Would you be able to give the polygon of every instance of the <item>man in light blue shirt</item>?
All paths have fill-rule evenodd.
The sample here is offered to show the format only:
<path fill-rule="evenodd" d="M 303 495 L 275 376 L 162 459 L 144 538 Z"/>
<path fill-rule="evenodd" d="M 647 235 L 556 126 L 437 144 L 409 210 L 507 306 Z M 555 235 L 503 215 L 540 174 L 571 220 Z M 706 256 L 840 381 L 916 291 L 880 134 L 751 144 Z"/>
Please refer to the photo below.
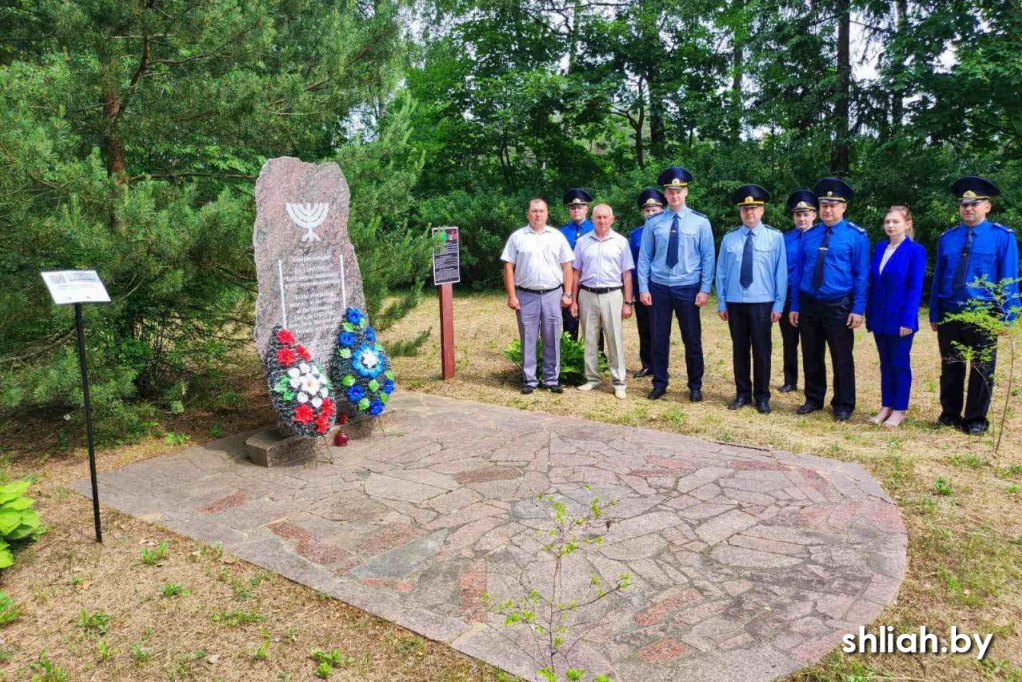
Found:
<path fill-rule="evenodd" d="M 688 170 L 679 166 L 670 166 L 657 177 L 668 203 L 668 209 L 646 222 L 638 262 L 640 303 L 651 307 L 651 322 L 653 353 L 653 387 L 647 398 L 657 401 L 666 391 L 669 379 L 668 371 L 672 315 L 677 318 L 684 343 L 690 402 L 702 401 L 701 391 L 704 363 L 701 342 L 701 324 L 699 310 L 707 301 L 713 280 L 714 266 L 714 240 L 711 226 L 706 216 L 687 207 L 685 202 L 692 177 Z"/>
<path fill-rule="evenodd" d="M 769 414 L 769 387 L 772 344 L 772 324 L 780 319 L 785 303 L 788 273 L 783 233 L 762 223 L 765 202 L 769 200 L 770 194 L 759 185 L 749 184 L 737 189 L 731 199 L 738 207 L 743 226 L 735 228 L 724 236 L 717 261 L 716 278 L 719 317 L 728 323 L 733 347 L 733 364 L 737 396 L 727 407 L 732 411 L 754 402 L 760 414 Z M 754 378 L 749 377 L 754 367 Z M 750 366 L 750 348 L 753 362 Z"/>

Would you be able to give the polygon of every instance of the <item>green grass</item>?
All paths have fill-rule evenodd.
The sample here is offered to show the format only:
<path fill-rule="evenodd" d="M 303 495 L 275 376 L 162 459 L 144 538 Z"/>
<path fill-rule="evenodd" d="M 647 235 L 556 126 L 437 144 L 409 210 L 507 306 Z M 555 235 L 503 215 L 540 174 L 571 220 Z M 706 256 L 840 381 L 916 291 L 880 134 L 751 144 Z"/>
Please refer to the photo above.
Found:
<path fill-rule="evenodd" d="M 238 610 L 232 610 L 214 614 L 212 617 L 213 622 L 223 624 L 232 627 L 237 627 L 242 625 L 262 622 L 265 618 L 261 615 L 253 612 L 249 612 Z"/>
<path fill-rule="evenodd" d="M 182 585 L 177 583 L 169 583 L 161 586 L 161 595 L 166 598 L 171 598 L 177 596 L 187 596 L 191 591 L 187 589 Z"/>
<path fill-rule="evenodd" d="M 158 546 L 154 548 L 143 548 L 142 553 L 141 560 L 144 565 L 151 566 L 155 566 L 161 561 L 165 559 L 168 551 L 168 546 L 166 542 L 160 542 Z"/>
<path fill-rule="evenodd" d="M 104 636 L 108 631 L 112 617 L 101 611 L 90 613 L 85 608 L 82 608 L 79 615 L 78 628 L 88 633 L 98 634 L 100 636 Z"/>

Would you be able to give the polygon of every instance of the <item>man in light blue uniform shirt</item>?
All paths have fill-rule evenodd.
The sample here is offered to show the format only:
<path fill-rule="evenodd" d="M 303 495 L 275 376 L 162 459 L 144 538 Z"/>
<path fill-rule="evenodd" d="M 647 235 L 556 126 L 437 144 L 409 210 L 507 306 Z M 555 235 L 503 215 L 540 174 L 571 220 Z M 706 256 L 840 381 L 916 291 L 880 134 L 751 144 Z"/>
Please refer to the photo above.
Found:
<path fill-rule="evenodd" d="M 569 248 L 573 251 L 580 237 L 593 231 L 594 225 L 588 218 L 589 203 L 593 202 L 593 198 L 586 190 L 579 188 L 571 188 L 563 195 L 563 202 L 568 212 L 570 220 L 559 228 L 560 232 L 564 235 L 569 244 Z M 579 322 L 578 318 L 572 315 L 569 309 L 565 308 L 562 312 L 563 331 L 568 333 L 572 340 L 578 340 Z M 599 346 L 602 352 L 602 333 Z"/>
<path fill-rule="evenodd" d="M 1014 322 L 1019 310 L 1019 262 L 1017 238 L 1013 230 L 986 219 L 992 207 L 990 198 L 1001 193 L 994 183 L 978 176 L 965 176 L 951 187 L 959 202 L 960 224 L 944 232 L 939 239 L 930 300 L 930 327 L 937 332 L 941 360 L 940 397 L 942 412 L 938 421 L 940 425 L 957 427 L 972 435 L 980 435 L 988 429 L 987 413 L 990 405 L 996 362 L 997 337 L 972 325 L 945 319 L 946 315 L 963 311 L 970 301 L 987 302 L 992 309 L 997 305 L 990 288 L 971 285 L 975 280 L 983 278 L 993 284 L 1003 284 L 1004 302 L 996 313 L 1007 323 Z M 963 415 L 963 395 L 967 366 L 958 345 L 975 350 L 970 373 Z"/>
<path fill-rule="evenodd" d="M 853 353 L 854 331 L 863 324 L 867 300 L 870 259 L 870 244 L 865 230 L 843 218 L 848 203 L 855 194 L 848 184 L 837 178 L 823 178 L 812 188 L 819 201 L 821 223 L 808 230 L 802 240 L 798 272 L 800 289 L 798 297 L 793 295 L 790 316 L 791 325 L 799 327 L 803 351 L 805 383 L 805 403 L 795 411 L 803 415 L 822 409 L 827 388 L 825 354 L 829 346 L 834 372 L 834 393 L 831 403 L 836 421 L 847 421 L 855 408 L 855 379 Z"/>
<path fill-rule="evenodd" d="M 738 206 L 743 225 L 728 232 L 722 241 L 716 267 L 716 286 L 718 301 L 718 316 L 728 323 L 733 347 L 733 365 L 737 397 L 727 406 L 731 411 L 754 402 L 760 414 L 770 414 L 769 388 L 772 342 L 772 324 L 780 319 L 786 299 L 788 274 L 784 237 L 779 231 L 762 223 L 765 202 L 769 200 L 770 194 L 760 186 L 752 184 L 737 188 L 731 200 Z M 750 349 L 752 353 L 752 363 L 750 367 Z"/>
<path fill-rule="evenodd" d="M 647 398 L 655 401 L 665 394 L 669 380 L 668 372 L 672 315 L 678 320 L 685 352 L 690 402 L 700 402 L 704 364 L 701 342 L 700 308 L 707 302 L 714 275 L 714 240 L 711 226 L 706 216 L 687 207 L 685 203 L 692 176 L 687 169 L 672 165 L 657 177 L 669 206 L 665 211 L 649 220 L 644 227 L 638 267 L 639 277 L 640 303 L 651 307 L 651 326 L 653 345 L 653 387 Z"/>
<path fill-rule="evenodd" d="M 641 369 L 633 373 L 633 378 L 640 378 L 652 376 L 652 341 L 649 316 L 650 312 L 648 307 L 635 301 L 634 308 L 639 338 L 639 348 Z M 654 188 L 646 188 L 639 195 L 638 204 L 645 221 L 662 212 L 667 202 L 662 192 Z M 634 263 L 638 262 L 642 238 L 645 223 L 631 230 L 628 237 L 629 244 Z M 633 268 L 633 295 L 637 300 L 638 294 L 638 270 Z"/>
<path fill-rule="evenodd" d="M 795 226 L 784 234 L 785 247 L 788 269 L 788 291 L 784 309 L 779 323 L 783 348 L 783 383 L 778 390 L 782 393 L 792 392 L 797 389 L 799 371 L 798 362 L 799 330 L 791 325 L 789 315 L 793 298 L 798 296 L 800 282 L 798 269 L 802 238 L 807 230 L 815 225 L 817 213 L 817 197 L 808 189 L 797 189 L 789 195 L 786 205 Z"/>

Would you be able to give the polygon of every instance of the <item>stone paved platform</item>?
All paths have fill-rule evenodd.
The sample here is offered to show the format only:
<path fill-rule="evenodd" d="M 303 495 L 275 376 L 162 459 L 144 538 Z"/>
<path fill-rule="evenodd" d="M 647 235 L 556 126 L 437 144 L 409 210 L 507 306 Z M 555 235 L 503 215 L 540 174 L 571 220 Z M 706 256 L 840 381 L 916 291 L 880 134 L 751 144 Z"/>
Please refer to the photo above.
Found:
<path fill-rule="evenodd" d="M 101 501 L 107 505 L 205 542 L 220 541 L 228 552 L 529 679 L 539 667 L 528 655 L 530 639 L 504 627 L 482 604 L 484 590 L 500 598 L 518 593 L 520 575 L 538 587 L 550 578 L 549 564 L 536 535 L 550 526 L 549 508 L 535 501 L 536 494 L 551 492 L 572 505 L 584 505 L 593 494 L 617 501 L 604 545 L 586 550 L 566 568 L 564 586 L 582 596 L 592 574 L 611 580 L 623 572 L 634 576 L 633 586 L 579 613 L 587 639 L 575 649 L 582 664 L 620 680 L 767 680 L 793 671 L 832 650 L 841 635 L 871 621 L 896 595 L 906 567 L 906 532 L 895 504 L 860 467 L 827 459 L 707 442 L 679 435 L 400 392 L 392 404 L 397 411 L 386 433 L 333 450 L 335 462 L 266 470 L 243 458 L 245 433 L 132 465 L 100 476 Z M 75 487 L 88 495 L 87 480 Z"/>

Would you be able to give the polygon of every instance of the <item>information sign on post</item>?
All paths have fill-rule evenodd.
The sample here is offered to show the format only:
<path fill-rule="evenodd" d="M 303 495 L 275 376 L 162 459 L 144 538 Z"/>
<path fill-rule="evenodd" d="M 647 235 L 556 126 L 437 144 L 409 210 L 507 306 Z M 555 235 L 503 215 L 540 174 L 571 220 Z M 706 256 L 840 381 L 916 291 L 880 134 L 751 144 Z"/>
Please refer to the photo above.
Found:
<path fill-rule="evenodd" d="M 434 283 L 438 288 L 440 305 L 441 331 L 441 359 L 442 379 L 446 380 L 454 377 L 455 367 L 453 320 L 453 283 L 460 283 L 460 244 L 458 227 L 434 227 L 432 231 L 433 245 L 433 267 Z"/>
<path fill-rule="evenodd" d="M 82 378 L 83 401 L 85 409 L 90 474 L 96 541 L 102 543 L 102 538 L 95 457 L 92 413 L 84 335 L 82 303 L 110 303 L 110 298 L 96 271 L 92 270 L 68 270 L 40 272 L 55 303 L 59 305 L 74 304 L 75 312 L 79 361 Z"/>

